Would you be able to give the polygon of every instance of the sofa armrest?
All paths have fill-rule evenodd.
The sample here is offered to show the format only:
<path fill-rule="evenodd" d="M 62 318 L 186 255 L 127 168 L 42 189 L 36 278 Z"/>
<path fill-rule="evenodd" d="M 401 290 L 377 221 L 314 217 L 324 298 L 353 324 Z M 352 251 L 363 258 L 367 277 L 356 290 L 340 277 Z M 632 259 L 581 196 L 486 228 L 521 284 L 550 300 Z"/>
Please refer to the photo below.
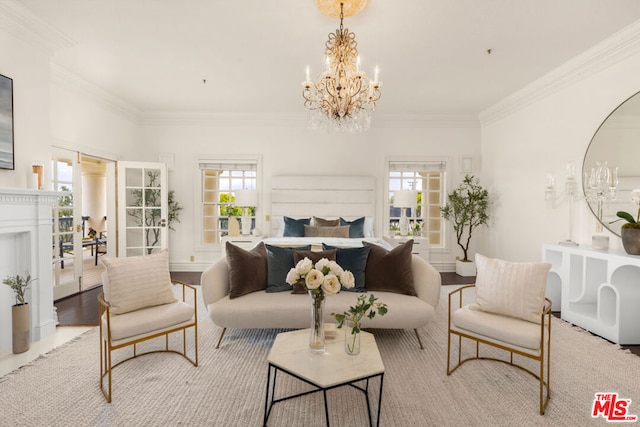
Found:
<path fill-rule="evenodd" d="M 418 297 L 434 307 L 434 310 L 439 302 L 441 287 L 441 275 L 432 265 L 418 255 L 412 255 L 412 270 L 414 281 L 414 286 Z"/>
<path fill-rule="evenodd" d="M 217 301 L 226 296 L 229 292 L 229 280 L 228 265 L 225 257 L 222 257 L 202 273 L 201 280 L 202 295 L 206 306 Z"/>

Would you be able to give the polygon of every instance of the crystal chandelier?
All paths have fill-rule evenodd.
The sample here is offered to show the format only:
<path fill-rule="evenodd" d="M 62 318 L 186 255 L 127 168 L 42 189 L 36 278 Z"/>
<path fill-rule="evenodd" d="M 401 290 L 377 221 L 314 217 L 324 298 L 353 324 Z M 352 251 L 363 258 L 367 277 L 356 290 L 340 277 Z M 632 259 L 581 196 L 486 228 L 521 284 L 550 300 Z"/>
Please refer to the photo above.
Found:
<path fill-rule="evenodd" d="M 359 58 L 354 33 L 343 27 L 344 12 L 345 4 L 340 2 L 340 27 L 335 32 L 328 35 L 328 40 L 325 44 L 326 68 L 323 72 L 319 74 L 315 81 L 311 81 L 308 66 L 306 80 L 303 84 L 304 105 L 309 111 L 311 128 L 342 132 L 357 132 L 369 129 L 371 121 L 371 112 L 375 110 L 376 101 L 380 100 L 382 83 L 378 81 L 378 71 L 376 66 L 374 79 L 370 80 L 366 74 L 359 69 Z M 318 4 L 322 11 L 321 0 Z M 322 12 L 330 14 L 327 10 Z"/>

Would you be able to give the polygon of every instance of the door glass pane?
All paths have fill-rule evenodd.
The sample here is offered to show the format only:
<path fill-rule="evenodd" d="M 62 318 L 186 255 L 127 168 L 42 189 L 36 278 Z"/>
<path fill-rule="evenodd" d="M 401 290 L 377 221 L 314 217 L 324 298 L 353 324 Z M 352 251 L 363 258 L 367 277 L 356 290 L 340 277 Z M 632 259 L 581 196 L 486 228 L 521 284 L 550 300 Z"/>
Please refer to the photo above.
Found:
<path fill-rule="evenodd" d="M 52 245 L 54 288 L 54 298 L 61 298 L 79 290 L 79 281 L 78 276 L 82 271 L 82 248 L 76 249 L 74 245 L 74 210 L 75 204 L 73 196 L 74 186 L 74 163 L 72 158 L 53 158 L 51 162 L 52 181 L 52 190 L 67 193 L 59 197 L 58 201 L 52 210 L 53 228 Z"/>
<path fill-rule="evenodd" d="M 126 208 L 127 216 L 126 223 L 127 227 L 142 227 L 143 208 Z"/>
<path fill-rule="evenodd" d="M 145 194 L 144 206 L 149 207 L 161 207 L 161 190 L 157 189 L 146 189 L 144 194 Z M 159 214 L 158 217 L 159 219 Z"/>
<path fill-rule="evenodd" d="M 127 238 L 127 243 L 129 247 L 136 247 L 140 248 L 144 246 L 143 241 L 143 233 L 141 229 L 132 228 L 126 230 Z"/>
<path fill-rule="evenodd" d="M 144 255 L 144 252 L 142 248 L 127 248 L 126 252 L 126 256 L 128 257 L 133 256 L 140 256 Z"/>
<path fill-rule="evenodd" d="M 160 175 L 161 171 L 158 169 L 145 169 L 144 171 L 145 187 L 156 188 L 161 188 Z"/>
<path fill-rule="evenodd" d="M 129 187 L 142 187 L 143 180 L 142 179 L 142 170 L 140 169 L 127 169 L 126 172 L 126 186 Z"/>

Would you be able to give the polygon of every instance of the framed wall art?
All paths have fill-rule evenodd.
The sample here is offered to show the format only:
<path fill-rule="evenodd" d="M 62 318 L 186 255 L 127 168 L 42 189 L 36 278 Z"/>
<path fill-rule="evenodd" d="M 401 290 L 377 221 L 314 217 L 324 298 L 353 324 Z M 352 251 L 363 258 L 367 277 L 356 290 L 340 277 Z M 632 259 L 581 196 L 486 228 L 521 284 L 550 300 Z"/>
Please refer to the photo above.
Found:
<path fill-rule="evenodd" d="M 14 170 L 15 166 L 14 160 L 14 135 L 13 112 L 13 79 L 0 74 L 0 169 L 5 169 Z"/>

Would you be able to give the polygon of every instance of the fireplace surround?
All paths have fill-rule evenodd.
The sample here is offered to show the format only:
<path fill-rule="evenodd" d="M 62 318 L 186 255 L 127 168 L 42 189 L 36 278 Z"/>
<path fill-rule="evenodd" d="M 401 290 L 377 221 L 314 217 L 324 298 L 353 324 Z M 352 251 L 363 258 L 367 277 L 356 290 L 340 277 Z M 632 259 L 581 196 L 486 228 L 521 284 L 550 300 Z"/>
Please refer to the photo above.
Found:
<path fill-rule="evenodd" d="M 23 275 L 28 271 L 34 279 L 28 292 L 26 298 L 30 305 L 31 337 L 32 341 L 37 341 L 55 333 L 56 317 L 53 301 L 52 246 L 52 206 L 57 203 L 60 193 L 51 191 L 0 188 L 0 278 L 4 279 L 8 276 Z M 7 286 L 1 285 L 0 290 L 0 354 L 12 349 L 11 328 L 11 306 L 15 304 L 14 292 Z"/>

